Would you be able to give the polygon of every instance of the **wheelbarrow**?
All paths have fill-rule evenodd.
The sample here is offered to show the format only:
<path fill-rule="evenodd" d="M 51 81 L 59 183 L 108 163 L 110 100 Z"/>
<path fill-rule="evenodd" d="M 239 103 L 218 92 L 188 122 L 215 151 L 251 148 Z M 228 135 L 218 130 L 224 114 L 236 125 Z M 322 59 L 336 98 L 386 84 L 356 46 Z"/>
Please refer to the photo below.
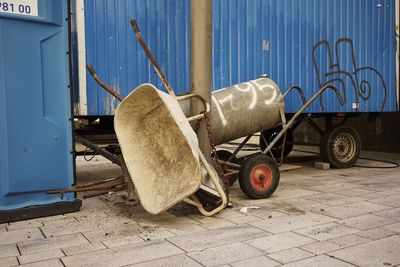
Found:
<path fill-rule="evenodd" d="M 124 99 L 102 81 L 98 76 L 93 66 L 88 63 L 87 67 L 91 74 L 98 83 L 121 102 L 115 112 L 114 123 L 115 130 L 125 163 L 142 205 L 147 212 L 154 214 L 158 214 L 168 209 L 179 202 L 184 201 L 197 207 L 203 215 L 210 216 L 224 209 L 227 203 L 227 198 L 219 180 L 218 174 L 213 167 L 209 164 L 199 148 L 197 136 L 190 125 L 190 121 L 196 121 L 205 115 L 201 114 L 187 118 L 179 105 L 179 101 L 195 98 L 203 102 L 204 106 L 204 113 L 208 113 L 211 107 L 199 96 L 192 94 L 176 97 L 172 90 L 168 95 L 151 84 L 141 84 Z M 220 204 L 211 210 L 205 207 L 195 194 L 200 189 L 206 191 L 220 198 Z M 215 188 L 207 188 L 201 181 L 207 179 L 211 181 Z"/>

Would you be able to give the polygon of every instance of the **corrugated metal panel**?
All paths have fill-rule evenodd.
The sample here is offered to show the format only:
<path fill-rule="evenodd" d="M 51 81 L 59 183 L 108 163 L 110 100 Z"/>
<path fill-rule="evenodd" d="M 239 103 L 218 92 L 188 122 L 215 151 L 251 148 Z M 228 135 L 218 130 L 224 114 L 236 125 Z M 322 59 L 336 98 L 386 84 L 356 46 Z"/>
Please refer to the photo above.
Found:
<path fill-rule="evenodd" d="M 284 90 L 293 84 L 303 87 L 308 100 L 323 84 L 330 83 L 338 87 L 347 102 L 342 107 L 333 92 L 328 92 L 308 109 L 309 112 L 354 112 L 358 102 L 359 111 L 392 111 L 396 109 L 395 78 L 396 69 L 395 0 L 300 0 L 260 0 L 244 1 L 221 0 L 214 3 L 214 86 L 218 88 L 243 81 L 256 78 L 260 73 L 267 73 Z M 301 105 L 300 97 L 294 92 L 286 101 L 286 112 L 296 112 Z"/>
<path fill-rule="evenodd" d="M 125 96 L 140 83 L 151 82 L 161 89 L 161 83 L 137 41 L 129 23 L 130 18 L 135 18 L 140 26 L 142 34 L 155 57 L 177 93 L 189 92 L 189 61 L 190 1 L 146 0 L 85 0 L 86 45 L 86 61 L 94 65 L 99 75 L 121 94 Z M 113 114 L 118 103 L 111 100 L 111 97 L 94 83 L 92 78 L 87 76 L 88 115 L 100 115 Z"/>
<path fill-rule="evenodd" d="M 308 99 L 324 84 L 331 83 L 339 87 L 346 101 L 345 105 L 341 107 L 334 92 L 327 92 L 320 101 L 316 101 L 307 112 L 363 112 L 396 111 L 395 77 L 396 71 L 395 0 L 250 0 L 213 0 L 213 88 L 220 88 L 256 78 L 261 74 L 266 73 L 277 82 L 282 91 L 294 84 L 302 86 Z M 150 48 L 178 93 L 188 92 L 189 85 L 190 35 L 190 1 L 144 0 L 140 1 L 116 0 L 85 0 L 87 62 L 94 63 L 102 77 L 113 85 L 123 95 L 142 82 L 152 82 L 161 88 L 161 83 L 151 68 L 144 54 L 138 46 L 129 24 L 129 17 L 136 17 Z M 92 79 L 88 76 L 88 114 L 93 115 L 112 114 L 117 104 L 93 83 Z M 296 112 L 301 105 L 300 97 L 294 92 L 286 99 L 286 112 Z"/>

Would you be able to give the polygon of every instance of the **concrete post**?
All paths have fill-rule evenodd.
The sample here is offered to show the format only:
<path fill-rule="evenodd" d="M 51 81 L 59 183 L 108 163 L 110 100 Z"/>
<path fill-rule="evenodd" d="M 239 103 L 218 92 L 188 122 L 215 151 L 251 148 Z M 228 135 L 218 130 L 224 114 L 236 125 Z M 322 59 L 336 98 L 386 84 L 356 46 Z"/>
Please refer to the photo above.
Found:
<path fill-rule="evenodd" d="M 212 71 L 212 0 L 191 0 L 191 38 L 190 42 L 191 48 L 191 63 L 190 67 L 191 89 L 192 93 L 200 95 L 211 104 L 211 93 Z M 208 133 L 203 119 L 198 132 L 198 136 L 200 148 L 206 157 L 209 157 L 211 153 L 211 147 L 209 141 Z M 194 100 L 192 103 L 191 110 L 192 114 L 197 114 L 203 110 L 202 104 Z"/>

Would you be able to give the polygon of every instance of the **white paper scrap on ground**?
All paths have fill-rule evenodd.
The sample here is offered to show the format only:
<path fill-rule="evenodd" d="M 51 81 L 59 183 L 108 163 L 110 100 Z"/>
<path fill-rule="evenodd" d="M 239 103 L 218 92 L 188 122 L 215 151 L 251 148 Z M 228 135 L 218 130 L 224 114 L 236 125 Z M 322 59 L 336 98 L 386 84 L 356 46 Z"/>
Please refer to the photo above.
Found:
<path fill-rule="evenodd" d="M 247 213 L 248 209 L 252 209 L 256 210 L 260 209 L 260 207 L 252 206 L 248 207 L 242 207 L 240 210 L 241 213 Z"/>

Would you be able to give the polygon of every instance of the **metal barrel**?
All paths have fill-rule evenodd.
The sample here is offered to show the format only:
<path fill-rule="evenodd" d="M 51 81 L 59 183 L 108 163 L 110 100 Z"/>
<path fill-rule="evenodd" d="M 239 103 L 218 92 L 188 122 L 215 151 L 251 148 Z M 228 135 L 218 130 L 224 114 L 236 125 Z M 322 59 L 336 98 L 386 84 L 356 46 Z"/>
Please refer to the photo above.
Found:
<path fill-rule="evenodd" d="M 220 144 L 258 132 L 273 128 L 281 123 L 281 116 L 280 111 L 283 110 L 284 105 L 282 93 L 276 83 L 269 78 L 260 78 L 212 92 L 212 98 L 210 118 L 213 137 L 216 145 Z M 189 113 L 189 105 L 188 101 L 182 101 L 181 106 L 186 115 Z"/>

